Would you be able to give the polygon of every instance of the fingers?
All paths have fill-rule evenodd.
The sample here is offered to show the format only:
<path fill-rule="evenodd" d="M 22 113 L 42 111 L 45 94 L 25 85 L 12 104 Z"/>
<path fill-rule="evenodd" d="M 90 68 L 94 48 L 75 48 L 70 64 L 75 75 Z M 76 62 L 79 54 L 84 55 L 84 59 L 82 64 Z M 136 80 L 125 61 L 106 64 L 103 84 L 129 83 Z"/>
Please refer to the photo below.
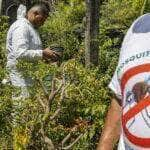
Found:
<path fill-rule="evenodd" d="M 53 61 L 57 61 L 58 59 L 58 54 L 48 48 L 47 48 L 43 50 L 43 58 L 46 59 L 51 59 Z"/>
<path fill-rule="evenodd" d="M 58 55 L 54 53 L 52 53 L 51 60 L 53 61 L 57 61 L 58 59 Z"/>

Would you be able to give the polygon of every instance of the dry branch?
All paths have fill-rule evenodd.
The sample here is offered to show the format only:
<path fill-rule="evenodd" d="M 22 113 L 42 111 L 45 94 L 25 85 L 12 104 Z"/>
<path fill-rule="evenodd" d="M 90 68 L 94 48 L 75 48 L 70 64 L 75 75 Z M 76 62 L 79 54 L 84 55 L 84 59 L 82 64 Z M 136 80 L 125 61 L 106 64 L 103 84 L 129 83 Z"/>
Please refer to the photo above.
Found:
<path fill-rule="evenodd" d="M 61 109 L 61 102 L 62 102 L 64 98 L 65 86 L 65 79 L 64 77 L 58 88 L 56 90 L 56 82 L 55 78 L 53 78 L 51 86 L 51 91 L 49 95 L 48 92 L 42 81 L 39 79 L 37 79 L 38 83 L 40 84 L 43 91 L 46 97 L 45 101 L 39 97 L 38 98 L 39 103 L 40 103 L 44 110 L 44 115 L 42 119 L 40 132 L 42 135 L 44 141 L 47 145 L 48 150 L 52 150 L 55 149 L 54 145 L 51 139 L 47 136 L 46 137 L 45 131 L 46 125 L 47 127 L 48 122 L 54 120 L 59 113 L 60 113 Z M 55 97 L 61 90 L 60 100 L 58 104 L 57 108 L 53 115 L 50 114 L 51 109 L 53 101 L 55 98 Z"/>
<path fill-rule="evenodd" d="M 37 79 L 38 82 L 41 86 L 46 97 L 48 98 L 49 95 L 47 90 L 41 79 Z"/>
<path fill-rule="evenodd" d="M 61 110 L 59 107 L 55 112 L 50 118 L 51 121 L 55 119 L 56 115 L 57 117 L 58 115 Z"/>
<path fill-rule="evenodd" d="M 53 143 L 51 139 L 46 136 L 45 133 L 44 129 L 42 128 L 40 131 L 43 137 L 44 141 L 48 146 L 48 150 L 54 150 L 55 148 Z"/>
<path fill-rule="evenodd" d="M 39 97 L 38 98 L 39 103 L 40 103 L 44 110 L 44 115 L 42 119 L 40 132 L 42 136 L 44 141 L 47 145 L 48 150 L 54 150 L 55 148 L 55 147 L 51 139 L 46 135 L 45 130 L 46 126 L 48 125 L 49 121 L 53 121 L 59 114 L 61 111 L 61 105 L 64 99 L 65 95 L 65 91 L 67 87 L 66 84 L 65 77 L 63 74 L 63 78 L 58 88 L 56 90 L 56 78 L 53 78 L 51 86 L 51 91 L 49 95 L 48 96 L 48 92 L 42 81 L 38 79 L 38 81 L 40 84 L 46 97 L 46 99 L 45 101 Z M 71 138 L 71 136 L 72 130 L 62 141 L 60 145 L 61 149 L 66 150 L 71 149 L 80 139 L 83 135 L 83 133 L 78 136 L 70 145 L 66 146 L 64 146 L 67 141 Z M 52 105 L 56 95 L 60 92 L 61 90 L 60 97 L 60 98 L 58 102 L 56 111 L 55 111 L 52 116 L 51 113 L 50 113 Z"/>
<path fill-rule="evenodd" d="M 40 97 L 37 97 L 37 98 L 39 102 L 45 111 L 46 106 L 43 101 Z"/>
<path fill-rule="evenodd" d="M 62 141 L 62 147 L 64 147 L 64 145 L 68 140 L 71 136 L 71 133 L 69 133 Z"/>
<path fill-rule="evenodd" d="M 80 139 L 83 135 L 83 133 L 81 134 L 69 145 L 65 147 L 62 147 L 63 150 L 68 150 L 72 148 Z"/>

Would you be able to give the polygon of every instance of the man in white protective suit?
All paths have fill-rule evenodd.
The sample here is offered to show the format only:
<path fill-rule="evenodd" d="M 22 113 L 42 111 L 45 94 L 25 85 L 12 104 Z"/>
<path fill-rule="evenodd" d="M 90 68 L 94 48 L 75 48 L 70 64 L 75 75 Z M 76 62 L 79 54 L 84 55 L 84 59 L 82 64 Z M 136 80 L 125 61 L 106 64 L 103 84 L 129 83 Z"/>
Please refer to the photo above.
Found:
<path fill-rule="evenodd" d="M 33 64 L 35 60 L 35 66 L 37 60 L 47 59 L 51 59 L 54 60 L 57 58 L 57 54 L 53 51 L 48 48 L 44 49 L 43 50 L 41 40 L 38 33 L 36 29 L 42 25 L 43 25 L 48 16 L 49 11 L 48 10 L 46 6 L 42 4 L 36 4 L 26 12 L 26 8 L 24 5 L 20 5 L 17 12 L 17 21 L 12 24 L 9 29 L 7 36 L 7 41 L 6 43 L 8 55 L 7 53 L 7 68 L 9 72 L 9 77 L 11 82 L 13 86 L 21 88 L 21 93 L 19 96 L 13 95 L 13 99 L 24 99 L 29 97 L 29 93 L 27 87 L 32 83 L 31 79 L 23 77 L 23 74 L 18 70 L 17 65 L 17 64 L 19 60 L 32 61 Z"/>
<path fill-rule="evenodd" d="M 112 150 L 114 146 L 119 138 L 118 150 L 150 150 L 150 14 L 145 14 L 134 21 L 127 33 L 122 44 L 119 60 L 116 70 L 108 87 L 113 91 L 115 96 L 112 99 L 105 123 L 105 125 L 98 145 L 97 150 Z"/>

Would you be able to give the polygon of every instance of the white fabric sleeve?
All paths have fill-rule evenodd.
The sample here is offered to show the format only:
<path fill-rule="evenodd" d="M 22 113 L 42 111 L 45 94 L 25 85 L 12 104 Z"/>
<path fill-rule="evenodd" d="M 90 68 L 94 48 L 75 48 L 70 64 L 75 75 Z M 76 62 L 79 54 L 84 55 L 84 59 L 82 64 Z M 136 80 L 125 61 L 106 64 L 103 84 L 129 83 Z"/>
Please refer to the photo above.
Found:
<path fill-rule="evenodd" d="M 25 27 L 18 27 L 11 33 L 13 34 L 12 37 L 12 45 L 14 52 L 16 58 L 19 59 L 25 59 L 31 61 L 35 59 L 35 60 L 42 59 L 42 55 L 43 51 L 41 50 L 33 50 L 29 48 L 29 42 L 30 44 L 29 39 L 30 41 L 29 36 L 29 32 L 27 28 Z"/>
<path fill-rule="evenodd" d="M 114 93 L 119 100 L 123 99 L 122 98 L 121 89 L 119 81 L 117 74 L 117 68 L 113 76 L 111 81 L 108 86 Z"/>

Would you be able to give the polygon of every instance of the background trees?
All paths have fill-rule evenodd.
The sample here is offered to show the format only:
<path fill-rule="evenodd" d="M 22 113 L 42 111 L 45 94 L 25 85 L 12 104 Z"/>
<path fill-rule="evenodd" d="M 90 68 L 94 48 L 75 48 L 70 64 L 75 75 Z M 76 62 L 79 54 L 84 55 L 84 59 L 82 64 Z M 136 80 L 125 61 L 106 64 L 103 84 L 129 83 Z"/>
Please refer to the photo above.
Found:
<path fill-rule="evenodd" d="M 100 0 L 86 0 L 86 24 L 85 41 L 85 56 L 86 66 L 90 67 L 92 65 L 98 65 L 99 59 L 99 43 L 98 39 L 99 31 L 99 27 L 100 11 Z"/>
<path fill-rule="evenodd" d="M 109 0 L 102 3 L 100 11 L 100 26 L 98 39 L 99 53 L 99 65 L 90 69 L 85 68 L 85 48 L 84 44 L 85 22 L 84 18 L 86 5 L 84 0 L 66 0 L 64 1 L 60 1 L 54 6 L 55 10 L 50 14 L 48 19 L 44 26 L 40 30 L 43 41 L 45 47 L 55 44 L 64 47 L 65 51 L 61 64 L 58 66 L 42 63 L 44 62 L 39 62 L 35 71 L 32 70 L 32 64 L 22 63 L 19 64 L 26 69 L 28 75 L 32 75 L 36 80 L 34 87 L 31 90 L 32 94 L 32 98 L 26 101 L 21 103 L 21 109 L 16 110 L 18 113 L 19 128 L 12 132 L 11 122 L 12 120 L 11 114 L 12 110 L 11 99 L 11 93 L 13 89 L 10 85 L 4 85 L 0 82 L 0 148 L 5 149 L 12 148 L 12 143 L 14 143 L 16 150 L 21 149 L 48 149 L 48 144 L 45 140 L 43 135 L 51 140 L 56 148 L 62 149 L 62 142 L 64 147 L 68 146 L 80 137 L 77 143 L 71 148 L 75 150 L 81 149 L 85 150 L 90 149 L 95 149 L 102 128 L 105 115 L 110 99 L 111 94 L 107 87 L 117 63 L 119 51 L 123 37 L 133 20 L 139 16 L 144 4 L 144 0 Z M 0 81 L 5 77 L 6 73 L 5 65 L 6 61 L 6 56 L 5 43 L 7 28 L 8 30 L 7 18 L 0 16 L 0 63 Z M 50 120 L 46 125 L 44 129 L 44 135 L 41 131 L 43 125 L 42 122 L 47 116 L 44 105 L 40 102 L 44 102 L 48 101 L 44 91 L 45 87 L 50 95 L 53 84 L 52 79 L 54 79 L 56 88 L 57 90 L 65 78 L 65 89 L 64 96 L 62 96 L 62 86 L 57 94 L 56 94 L 48 114 Z M 149 2 L 147 0 L 144 10 L 145 13 L 150 10 Z M 55 113 L 59 113 L 52 119 L 50 119 Z M 65 137 L 70 137 L 65 143 L 64 142 Z M 14 139 L 11 138 L 13 134 Z"/>

